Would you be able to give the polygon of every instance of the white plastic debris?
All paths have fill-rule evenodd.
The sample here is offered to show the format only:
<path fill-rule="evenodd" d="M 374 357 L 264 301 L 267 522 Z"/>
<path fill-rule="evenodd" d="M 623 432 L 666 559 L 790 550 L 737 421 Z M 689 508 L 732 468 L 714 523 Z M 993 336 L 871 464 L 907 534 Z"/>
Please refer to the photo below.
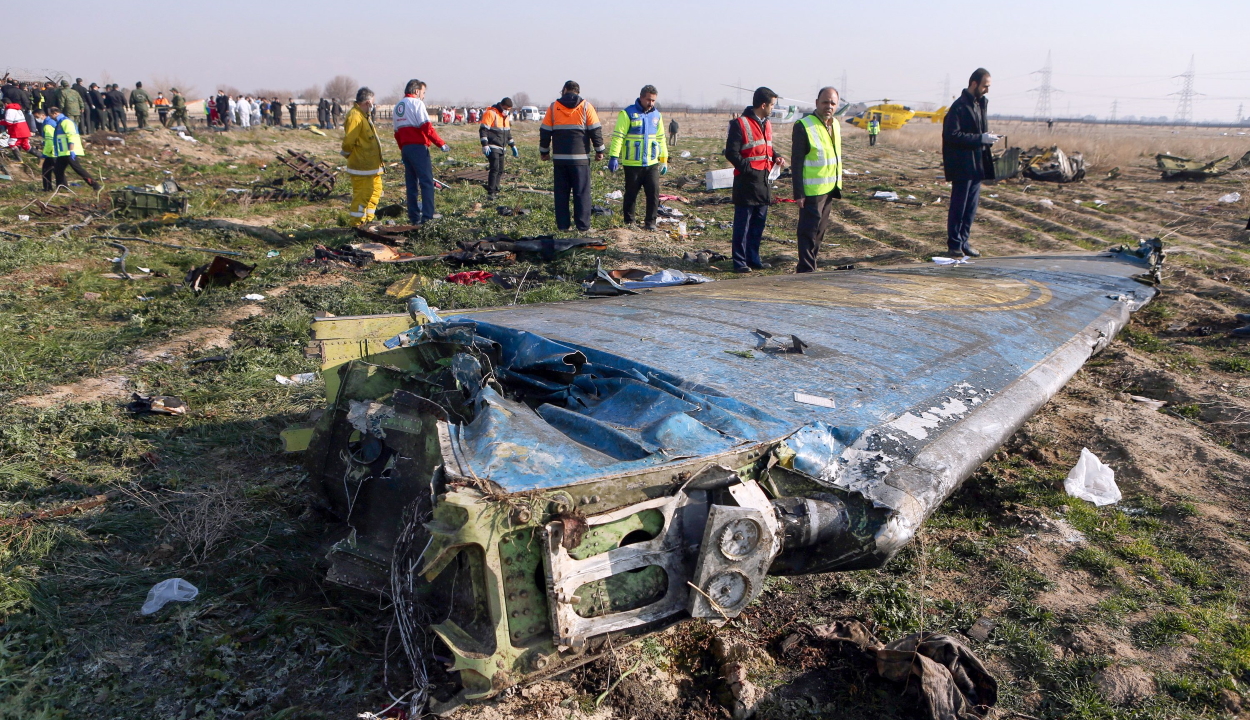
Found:
<path fill-rule="evenodd" d="M 1096 206 L 1101 207 L 1108 204 L 1108 202 L 1106 201 L 1095 199 L 1093 202 Z"/>
<path fill-rule="evenodd" d="M 180 139 L 194 143 L 199 142 L 195 138 L 189 135 L 181 131 L 177 133 Z"/>
<path fill-rule="evenodd" d="M 275 381 L 282 385 L 301 385 L 313 382 L 317 377 L 317 373 L 313 372 L 301 373 L 295 374 L 289 377 L 281 375 L 275 375 Z"/>
<path fill-rule="evenodd" d="M 876 191 L 873 196 L 874 199 L 879 199 L 891 202 L 899 200 L 899 197 L 897 193 L 892 191 Z"/>
<path fill-rule="evenodd" d="M 168 603 L 173 601 L 180 602 L 189 602 L 198 596 L 199 590 L 192 584 L 181 578 L 172 578 L 160 582 L 151 588 L 141 609 L 142 615 L 150 615 L 157 612 Z"/>
<path fill-rule="evenodd" d="M 972 264 L 965 258 L 952 258 L 940 256 L 934 256 L 932 259 L 936 264 L 941 265 L 968 264 Z"/>
<path fill-rule="evenodd" d="M 612 200 L 619 200 L 623 199 L 623 193 L 620 189 L 612 192 L 605 195 L 605 199 Z"/>
<path fill-rule="evenodd" d="M 1142 404 L 1153 410 L 1157 411 L 1163 408 L 1167 403 L 1166 401 L 1158 400 L 1136 395 L 1129 395 L 1130 399 L 1135 402 Z"/>
<path fill-rule="evenodd" d="M 261 301 L 266 299 L 264 295 L 255 293 L 245 295 L 242 299 L 246 300 L 255 301 Z"/>
<path fill-rule="evenodd" d="M 1054 202 L 1047 198 L 1043 198 L 1038 200 L 1038 204 L 1043 206 L 1047 208 L 1054 208 Z"/>
<path fill-rule="evenodd" d="M 692 153 L 689 151 L 683 151 L 679 154 L 681 158 L 687 158 L 691 157 Z"/>
<path fill-rule="evenodd" d="M 137 268 L 138 270 L 144 273 L 150 273 L 151 269 L 150 268 L 142 267 L 141 266 Z"/>
<path fill-rule="evenodd" d="M 992 198 L 997 198 L 1000 196 L 997 194 L 990 194 L 989 197 Z"/>
<path fill-rule="evenodd" d="M 1222 196 L 1217 200 L 1222 203 L 1234 203 L 1238 202 L 1241 198 L 1240 192 L 1233 192 Z"/>
<path fill-rule="evenodd" d="M 30 215 L 20 214 L 18 216 L 18 220 L 22 222 L 29 222 L 30 220 Z"/>
<path fill-rule="evenodd" d="M 1098 506 L 1102 506 L 1118 502 L 1123 497 L 1114 480 L 1114 470 L 1103 463 L 1087 448 L 1083 448 L 1078 462 L 1069 473 L 1064 484 L 1065 491 L 1071 496 L 1091 502 Z"/>

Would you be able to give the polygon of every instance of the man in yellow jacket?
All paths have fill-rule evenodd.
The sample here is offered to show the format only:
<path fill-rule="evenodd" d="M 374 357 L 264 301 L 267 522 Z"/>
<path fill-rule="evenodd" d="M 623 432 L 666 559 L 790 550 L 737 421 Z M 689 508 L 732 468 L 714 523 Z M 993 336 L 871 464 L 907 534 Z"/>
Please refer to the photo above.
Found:
<path fill-rule="evenodd" d="M 355 104 L 346 116 L 341 154 L 348 159 L 346 172 L 350 175 L 352 184 L 352 198 L 348 213 L 352 218 L 351 225 L 355 227 L 372 221 L 382 194 L 383 185 L 382 180 L 383 164 L 380 141 L 370 114 L 374 104 L 374 92 L 366 87 L 361 87 L 357 92 Z"/>

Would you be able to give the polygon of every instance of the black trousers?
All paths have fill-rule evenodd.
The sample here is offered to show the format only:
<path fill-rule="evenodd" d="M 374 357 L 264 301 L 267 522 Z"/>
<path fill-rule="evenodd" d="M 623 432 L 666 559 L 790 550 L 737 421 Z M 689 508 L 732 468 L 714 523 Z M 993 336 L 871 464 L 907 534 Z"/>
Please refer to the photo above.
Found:
<path fill-rule="evenodd" d="M 61 156 L 56 158 L 54 168 L 57 186 L 69 187 L 66 178 L 66 168 L 70 166 L 89 186 L 94 187 L 95 183 L 91 177 L 82 167 L 78 160 L 69 156 Z"/>
<path fill-rule="evenodd" d="M 101 109 L 92 107 L 89 111 L 89 113 L 91 120 L 91 128 L 89 132 L 94 132 L 104 128 L 103 115 Z"/>
<path fill-rule="evenodd" d="M 291 124 L 293 128 L 298 126 L 297 122 L 296 109 L 290 109 L 289 113 Z"/>
<path fill-rule="evenodd" d="M 800 210 L 797 232 L 799 259 L 795 273 L 814 272 L 818 267 L 817 263 L 819 251 L 828 227 L 831 208 L 835 199 L 834 191 L 825 194 L 805 197 L 803 206 Z"/>
<path fill-rule="evenodd" d="M 488 161 L 489 171 L 487 187 L 487 192 L 489 196 L 496 196 L 499 192 L 501 179 L 504 169 L 504 157 L 505 149 L 497 147 L 492 147 L 491 152 L 487 159 Z"/>
<path fill-rule="evenodd" d="M 952 184 L 950 203 L 948 209 L 948 251 L 952 253 L 966 253 L 970 249 L 969 238 L 978 207 L 981 182 L 977 180 L 954 180 Z"/>
<path fill-rule="evenodd" d="M 110 111 L 113 117 L 113 129 L 119 131 L 128 129 L 126 120 L 125 111 L 123 108 L 112 108 Z"/>
<path fill-rule="evenodd" d="M 877 134 L 870 134 L 870 146 L 875 146 L 877 141 Z"/>
<path fill-rule="evenodd" d="M 590 169 L 588 164 L 553 164 L 554 177 L 555 211 L 557 229 L 562 230 L 569 230 L 574 220 L 579 231 L 590 230 L 592 203 L 591 192 Z M 573 213 L 571 219 L 569 207 L 570 194 L 572 198 Z"/>
<path fill-rule="evenodd" d="M 162 109 L 158 109 L 158 117 L 160 122 L 162 126 L 168 126 L 168 110 Z"/>
<path fill-rule="evenodd" d="M 55 189 L 54 176 L 56 161 L 55 157 L 45 157 L 42 163 L 41 172 L 43 187 L 44 190 L 50 192 Z"/>
<path fill-rule="evenodd" d="M 643 191 L 645 196 L 645 225 L 651 227 L 655 225 L 657 213 L 659 189 L 660 165 L 656 164 L 647 167 L 633 166 L 624 166 L 625 182 L 623 201 L 623 220 L 627 225 L 634 222 L 636 200 L 640 187 Z"/>

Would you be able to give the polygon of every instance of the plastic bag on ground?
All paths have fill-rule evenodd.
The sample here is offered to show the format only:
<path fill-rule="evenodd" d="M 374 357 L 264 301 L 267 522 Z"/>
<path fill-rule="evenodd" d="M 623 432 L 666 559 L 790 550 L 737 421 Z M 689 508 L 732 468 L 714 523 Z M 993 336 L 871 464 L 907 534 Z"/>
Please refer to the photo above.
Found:
<path fill-rule="evenodd" d="M 1240 193 L 1236 192 L 1232 192 L 1222 196 L 1218 200 L 1222 203 L 1235 203 L 1239 201 L 1241 197 Z"/>
<path fill-rule="evenodd" d="M 1113 504 L 1123 499 L 1121 493 L 1114 480 L 1114 470 L 1103 463 L 1087 448 L 1083 448 L 1078 462 L 1069 473 L 1064 484 L 1065 491 L 1071 496 L 1092 502 L 1098 506 Z"/>
<path fill-rule="evenodd" d="M 160 582 L 151 588 L 141 609 L 142 615 L 150 615 L 158 611 L 171 601 L 185 602 L 190 601 L 197 597 L 199 592 L 195 586 L 181 578 L 172 578 Z"/>

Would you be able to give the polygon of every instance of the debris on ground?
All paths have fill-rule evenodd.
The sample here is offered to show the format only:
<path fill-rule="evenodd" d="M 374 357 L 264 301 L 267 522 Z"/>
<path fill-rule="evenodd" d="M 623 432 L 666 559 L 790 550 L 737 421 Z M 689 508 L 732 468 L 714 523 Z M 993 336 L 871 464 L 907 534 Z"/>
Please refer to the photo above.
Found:
<path fill-rule="evenodd" d="M 313 371 L 308 373 L 299 373 L 291 376 L 275 375 L 275 380 L 278 384 L 286 386 L 301 385 L 312 383 L 317 379 L 318 375 Z"/>
<path fill-rule="evenodd" d="M 683 261 L 690 262 L 702 265 L 709 265 L 712 263 L 730 259 L 723 254 L 707 249 L 692 252 L 685 252 L 683 256 Z"/>
<path fill-rule="evenodd" d="M 185 415 L 188 411 L 188 405 L 178 397 L 160 395 L 144 396 L 134 392 L 131 402 L 125 407 L 128 411 L 138 414 Z"/>
<path fill-rule="evenodd" d="M 694 273 L 687 273 L 674 269 L 664 269 L 659 272 L 643 276 L 639 279 L 631 279 L 621 283 L 624 288 L 636 290 L 650 288 L 697 284 L 713 282 L 712 278 Z"/>
<path fill-rule="evenodd" d="M 160 582 L 153 586 L 150 590 L 140 612 L 144 615 L 150 615 L 157 612 L 170 602 L 188 602 L 195 599 L 199 595 L 199 590 L 189 582 L 181 578 L 172 578 Z"/>
<path fill-rule="evenodd" d="M 252 301 L 262 301 L 267 298 L 262 294 L 256 293 L 252 293 L 243 296 L 242 299 Z"/>
<path fill-rule="evenodd" d="M 463 285 L 485 284 L 495 275 L 485 271 L 464 271 L 447 275 L 445 281 L 451 283 Z"/>
<path fill-rule="evenodd" d="M 1027 178 L 1040 181 L 1063 183 L 1082 181 L 1086 172 L 1085 163 L 1082 153 L 1078 152 L 1067 154 L 1056 145 L 1046 149 L 1033 147 L 1021 154 L 1022 174 Z"/>
<path fill-rule="evenodd" d="M 1157 154 L 1155 160 L 1164 180 L 1202 180 L 1226 174 L 1227 170 L 1217 170 L 1217 166 L 1228 159 L 1228 155 L 1207 163 L 1187 158 L 1165 154 Z"/>
<path fill-rule="evenodd" d="M 891 202 L 895 202 L 900 200 L 900 196 L 896 192 L 890 191 L 876 191 L 872 197 L 875 199 Z"/>
<path fill-rule="evenodd" d="M 1098 506 L 1113 504 L 1121 500 L 1122 495 L 1114 480 L 1114 470 L 1100 461 L 1088 448 L 1083 448 L 1079 460 L 1069 473 L 1064 484 L 1065 491 L 1070 495 L 1093 503 Z"/>
<path fill-rule="evenodd" d="M 319 161 L 305 153 L 288 149 L 285 155 L 277 155 L 276 159 L 294 172 L 294 176 L 282 180 L 283 184 L 294 181 L 302 181 L 307 184 L 307 189 L 299 193 L 305 196 L 310 200 L 322 200 L 328 198 L 334 189 L 336 181 L 336 171 L 334 167 L 323 161 Z M 322 135 L 317 129 L 309 128 Z"/>
<path fill-rule="evenodd" d="M 985 717 L 998 700 L 998 683 L 974 652 L 958 639 L 947 635 L 922 632 L 913 634 L 888 644 L 882 644 L 862 622 L 854 620 L 837 622 L 812 628 L 812 633 L 818 638 L 854 646 L 875 663 L 879 676 L 905 685 L 905 694 L 918 695 L 926 717 L 936 720 L 969 720 Z"/>
<path fill-rule="evenodd" d="M 114 491 L 110 493 L 97 495 L 80 501 L 54 509 L 35 512 L 27 512 L 14 516 L 0 519 L 0 527 L 4 527 L 41 521 L 83 512 L 101 506 L 117 495 Z"/>
<path fill-rule="evenodd" d="M 1240 201 L 1242 195 L 1238 192 L 1232 192 L 1218 198 L 1218 202 L 1225 203 L 1236 203 Z"/>
<path fill-rule="evenodd" d="M 182 214 L 187 212 L 189 207 L 189 196 L 171 179 L 160 186 L 148 186 L 143 188 L 132 186 L 109 192 L 115 216 L 127 218 L 150 218 L 163 216 L 169 214 Z"/>
<path fill-rule="evenodd" d="M 223 286 L 248 277 L 256 267 L 220 255 L 214 257 L 212 261 L 204 265 L 192 269 L 186 276 L 184 281 L 193 291 L 198 292 L 209 286 Z"/>
<path fill-rule="evenodd" d="M 400 279 L 388 286 L 385 292 L 386 295 L 400 299 L 405 299 L 414 295 L 418 292 L 421 286 L 425 284 L 423 277 L 416 274 L 411 274 L 406 277 Z"/>

